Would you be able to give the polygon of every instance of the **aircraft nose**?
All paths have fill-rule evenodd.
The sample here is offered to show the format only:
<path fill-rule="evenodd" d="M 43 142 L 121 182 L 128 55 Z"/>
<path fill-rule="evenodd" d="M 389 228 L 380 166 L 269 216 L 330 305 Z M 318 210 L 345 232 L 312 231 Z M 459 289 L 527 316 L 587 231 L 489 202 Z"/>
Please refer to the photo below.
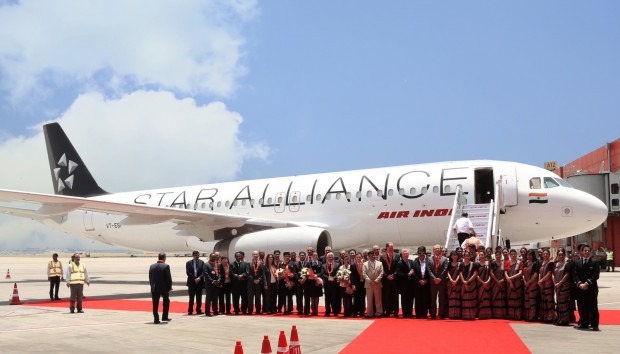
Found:
<path fill-rule="evenodd" d="M 606 219 L 608 215 L 608 209 L 605 203 L 596 197 L 588 193 L 582 192 L 585 195 L 581 198 L 580 209 L 582 209 L 578 211 L 582 219 L 591 224 L 593 228 L 603 223 Z"/>

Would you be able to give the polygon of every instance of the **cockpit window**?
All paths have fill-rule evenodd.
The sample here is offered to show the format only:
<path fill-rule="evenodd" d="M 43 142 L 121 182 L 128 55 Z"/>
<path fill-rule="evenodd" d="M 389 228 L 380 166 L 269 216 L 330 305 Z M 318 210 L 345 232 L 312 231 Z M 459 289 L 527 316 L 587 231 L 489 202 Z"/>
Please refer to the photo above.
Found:
<path fill-rule="evenodd" d="M 541 187 L 541 179 L 538 177 L 533 177 L 535 178 L 531 178 L 529 182 L 530 188 L 531 189 L 540 189 Z"/>
<path fill-rule="evenodd" d="M 552 188 L 559 187 L 560 185 L 554 178 L 548 177 L 544 177 L 544 187 L 547 188 Z"/>
<path fill-rule="evenodd" d="M 574 188 L 573 186 L 566 181 L 560 178 L 554 178 L 561 186 L 569 188 Z"/>

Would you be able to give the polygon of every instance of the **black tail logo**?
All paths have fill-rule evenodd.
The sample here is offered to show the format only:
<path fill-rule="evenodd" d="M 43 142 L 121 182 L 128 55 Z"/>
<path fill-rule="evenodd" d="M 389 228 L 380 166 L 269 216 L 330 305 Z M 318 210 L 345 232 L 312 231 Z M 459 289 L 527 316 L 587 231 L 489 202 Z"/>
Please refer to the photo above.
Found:
<path fill-rule="evenodd" d="M 106 194 L 109 194 L 99 186 L 75 149 L 63 130 L 58 123 L 51 123 L 43 126 L 50 168 L 54 187 L 55 193 L 63 195 L 79 197 L 89 197 Z"/>

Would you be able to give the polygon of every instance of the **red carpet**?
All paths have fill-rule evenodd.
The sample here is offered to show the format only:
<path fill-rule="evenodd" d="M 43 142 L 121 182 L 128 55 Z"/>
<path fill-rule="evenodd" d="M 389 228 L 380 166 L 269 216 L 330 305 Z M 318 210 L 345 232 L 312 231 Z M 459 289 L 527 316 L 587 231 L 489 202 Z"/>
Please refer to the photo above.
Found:
<path fill-rule="evenodd" d="M 432 348 L 441 348 L 440 352 L 456 353 L 468 348 L 474 352 L 480 349 L 476 343 L 483 343 L 483 352 L 495 352 L 504 354 L 511 353 L 529 353 L 529 350 L 509 325 L 510 321 L 498 320 L 481 320 L 475 322 L 475 331 L 472 332 L 473 321 L 447 320 L 410 320 L 389 318 L 376 320 L 363 332 L 339 353 L 346 354 L 355 354 L 368 352 L 372 348 L 382 353 L 399 353 L 432 351 Z M 377 338 L 388 339 L 377 342 Z"/>

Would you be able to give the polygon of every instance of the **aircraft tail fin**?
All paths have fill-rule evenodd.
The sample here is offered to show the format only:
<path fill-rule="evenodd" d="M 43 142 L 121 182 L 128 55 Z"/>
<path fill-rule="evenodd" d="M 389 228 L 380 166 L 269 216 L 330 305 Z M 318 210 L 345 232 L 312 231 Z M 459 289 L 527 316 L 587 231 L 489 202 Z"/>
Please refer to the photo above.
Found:
<path fill-rule="evenodd" d="M 43 126 L 51 174 L 55 193 L 57 194 L 78 197 L 89 197 L 107 194 L 109 193 L 100 188 L 83 161 L 61 127 L 58 123 L 51 123 Z"/>

